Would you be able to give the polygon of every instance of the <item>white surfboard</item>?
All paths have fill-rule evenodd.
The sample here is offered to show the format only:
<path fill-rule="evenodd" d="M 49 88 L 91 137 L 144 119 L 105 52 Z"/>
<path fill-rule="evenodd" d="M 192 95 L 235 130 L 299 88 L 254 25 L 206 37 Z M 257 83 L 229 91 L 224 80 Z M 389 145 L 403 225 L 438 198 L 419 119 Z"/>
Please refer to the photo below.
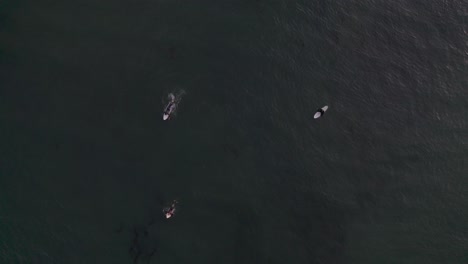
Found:
<path fill-rule="evenodd" d="M 320 117 L 325 114 L 325 113 L 328 109 L 328 106 L 325 106 L 321 108 L 317 110 L 317 111 L 314 115 L 314 119 L 316 119 Z"/>

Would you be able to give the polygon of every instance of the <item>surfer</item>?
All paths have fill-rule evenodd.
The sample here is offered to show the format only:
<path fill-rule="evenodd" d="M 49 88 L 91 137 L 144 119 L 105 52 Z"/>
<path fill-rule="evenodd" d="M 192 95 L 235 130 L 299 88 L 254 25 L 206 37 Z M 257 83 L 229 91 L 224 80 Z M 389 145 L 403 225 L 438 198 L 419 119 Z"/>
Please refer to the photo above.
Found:
<path fill-rule="evenodd" d="M 168 94 L 167 99 L 164 100 L 165 108 L 164 106 L 163 116 L 163 120 L 167 120 L 172 118 L 176 116 L 178 109 L 180 101 L 181 103 L 182 98 L 185 94 L 185 90 L 179 90 L 179 91 L 171 93 Z"/>
<path fill-rule="evenodd" d="M 165 215 L 166 219 L 168 219 L 172 217 L 173 216 L 174 216 L 176 209 L 177 200 L 174 200 L 169 208 L 165 208 L 163 211 L 163 212 Z"/>
<path fill-rule="evenodd" d="M 164 107 L 163 120 L 165 120 L 169 119 L 170 115 L 173 114 L 176 109 L 176 103 L 175 96 L 171 93 L 168 95 L 169 101 L 165 108 Z"/>
<path fill-rule="evenodd" d="M 325 106 L 317 110 L 315 114 L 314 115 L 314 119 L 316 119 L 322 116 L 323 115 L 324 115 L 328 108 L 328 106 Z"/>

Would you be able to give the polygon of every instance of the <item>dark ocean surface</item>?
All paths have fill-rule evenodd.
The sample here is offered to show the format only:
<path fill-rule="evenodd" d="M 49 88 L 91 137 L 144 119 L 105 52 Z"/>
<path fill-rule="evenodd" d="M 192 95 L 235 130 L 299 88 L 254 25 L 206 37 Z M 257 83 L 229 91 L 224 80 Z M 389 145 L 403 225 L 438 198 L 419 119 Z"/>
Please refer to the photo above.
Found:
<path fill-rule="evenodd" d="M 84 263 L 145 263 L 366 264 L 468 263 L 468 3 L 464 0 L 283 0 L 0 0 L 0 263 Z M 185 92 L 174 119 L 162 121 L 162 112 L 168 92 Z M 177 198 L 180 204 L 174 219 L 164 220 L 161 209 Z M 329 105 L 327 114 L 316 121 L 312 118 L 317 108 Z"/>

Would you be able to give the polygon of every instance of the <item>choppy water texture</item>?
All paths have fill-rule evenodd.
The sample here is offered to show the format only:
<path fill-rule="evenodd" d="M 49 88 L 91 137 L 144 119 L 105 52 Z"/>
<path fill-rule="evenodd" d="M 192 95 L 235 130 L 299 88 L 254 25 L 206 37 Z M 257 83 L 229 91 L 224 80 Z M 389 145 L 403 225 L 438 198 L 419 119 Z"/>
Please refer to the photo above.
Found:
<path fill-rule="evenodd" d="M 467 24 L 468 8 L 466 1 L 418 0 L 407 1 L 367 0 L 328 1 L 310 0 L 273 1 L 112 0 L 52 1 L 44 0 L 0 1 L 0 257 L 1 263 L 335 263 L 445 263 L 468 263 L 468 141 Z M 162 121 L 162 101 L 169 92 L 186 90 L 175 120 Z M 174 198 L 181 202 L 177 216 L 166 222 L 160 210 Z M 313 121 L 314 110 L 325 105 L 331 106 L 324 117 Z"/>

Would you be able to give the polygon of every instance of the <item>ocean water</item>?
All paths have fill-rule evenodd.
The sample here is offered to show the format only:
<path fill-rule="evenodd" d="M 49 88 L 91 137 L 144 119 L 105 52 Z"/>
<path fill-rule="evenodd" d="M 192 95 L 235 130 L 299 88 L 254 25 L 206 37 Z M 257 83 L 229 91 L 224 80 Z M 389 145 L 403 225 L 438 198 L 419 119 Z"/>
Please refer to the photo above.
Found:
<path fill-rule="evenodd" d="M 333 1 L 311 0 L 240 0 L 234 1 L 142 0 L 61 1 L 43 0 L 3 0 L 0 9 L 0 263 L 321 263 L 409 263 L 468 263 L 468 6 L 465 1 L 419 0 L 404 1 L 364 0 Z M 162 122 L 163 102 L 168 93 L 185 91 L 175 118 Z M 179 201 L 178 213 L 167 222 L 160 211 L 174 199 Z M 315 121 L 312 117 L 317 109 L 329 104 L 327 115 Z"/>

